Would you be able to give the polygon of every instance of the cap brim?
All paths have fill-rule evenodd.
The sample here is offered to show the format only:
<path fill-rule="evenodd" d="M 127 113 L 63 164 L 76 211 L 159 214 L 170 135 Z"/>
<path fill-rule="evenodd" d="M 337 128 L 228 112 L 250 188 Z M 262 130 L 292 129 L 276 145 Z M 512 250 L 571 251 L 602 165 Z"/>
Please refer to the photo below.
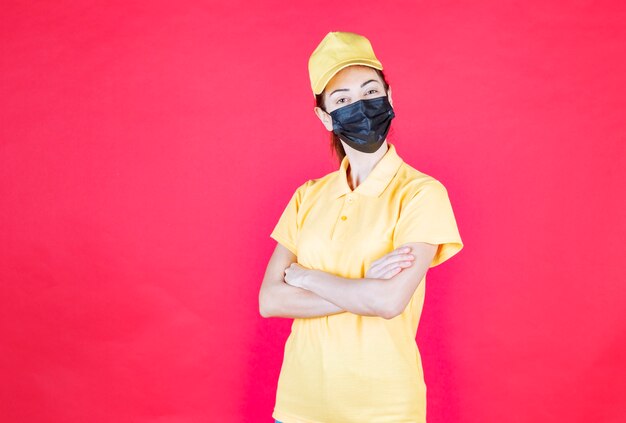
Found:
<path fill-rule="evenodd" d="M 323 75 L 318 81 L 314 89 L 314 95 L 320 94 L 323 91 L 327 84 L 337 72 L 348 66 L 355 65 L 363 65 L 375 68 L 383 71 L 383 66 L 379 61 L 364 59 L 352 59 L 347 61 L 339 63 L 332 68 Z"/>

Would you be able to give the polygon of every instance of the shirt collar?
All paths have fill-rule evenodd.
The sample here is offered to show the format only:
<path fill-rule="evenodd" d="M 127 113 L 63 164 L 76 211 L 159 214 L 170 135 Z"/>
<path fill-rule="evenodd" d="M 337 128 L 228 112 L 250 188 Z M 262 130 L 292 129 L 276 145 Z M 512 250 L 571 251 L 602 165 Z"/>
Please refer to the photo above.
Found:
<path fill-rule="evenodd" d="M 394 145 L 388 142 L 388 149 L 363 182 L 353 191 L 348 184 L 347 170 L 349 163 L 347 155 L 342 160 L 339 169 L 335 174 L 331 184 L 331 196 L 335 199 L 352 192 L 372 197 L 376 197 L 380 196 L 397 172 L 403 160 L 397 153 Z"/>

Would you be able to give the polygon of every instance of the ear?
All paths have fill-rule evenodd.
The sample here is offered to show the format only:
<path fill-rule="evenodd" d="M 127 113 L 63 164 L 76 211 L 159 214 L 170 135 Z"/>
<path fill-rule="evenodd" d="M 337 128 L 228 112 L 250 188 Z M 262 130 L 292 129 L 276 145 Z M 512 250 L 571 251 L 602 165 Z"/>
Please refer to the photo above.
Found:
<path fill-rule="evenodd" d="M 332 131 L 333 130 L 332 117 L 322 109 L 320 107 L 316 106 L 314 108 L 315 115 L 316 114 L 322 123 L 328 131 Z"/>
<path fill-rule="evenodd" d="M 392 107 L 393 107 L 392 95 L 392 91 L 390 86 L 387 91 L 387 94 L 388 100 Z"/>

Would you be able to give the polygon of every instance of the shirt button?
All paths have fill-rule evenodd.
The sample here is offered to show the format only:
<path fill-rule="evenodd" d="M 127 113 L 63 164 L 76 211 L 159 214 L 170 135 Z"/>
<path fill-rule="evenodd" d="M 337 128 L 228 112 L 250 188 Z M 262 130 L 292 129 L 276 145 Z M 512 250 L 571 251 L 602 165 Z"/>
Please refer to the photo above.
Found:
<path fill-rule="evenodd" d="M 353 202 L 353 197 L 348 197 L 347 200 L 350 204 L 351 203 Z"/>
<path fill-rule="evenodd" d="M 341 217 L 342 220 L 346 220 L 348 218 L 344 215 L 342 216 Z"/>

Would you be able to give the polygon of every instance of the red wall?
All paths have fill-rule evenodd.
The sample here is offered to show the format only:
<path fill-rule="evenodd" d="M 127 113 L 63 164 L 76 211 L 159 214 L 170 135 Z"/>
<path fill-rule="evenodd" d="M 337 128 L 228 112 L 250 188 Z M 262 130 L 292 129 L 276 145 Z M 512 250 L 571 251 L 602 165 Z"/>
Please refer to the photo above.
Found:
<path fill-rule="evenodd" d="M 0 206 L 0 422 L 269 422 L 289 319 L 262 319 L 258 312 L 258 291 L 273 244 L 270 232 L 296 185 L 337 168 L 328 152 L 327 135 L 314 114 L 306 64 L 310 53 L 329 30 L 349 30 L 368 35 L 392 85 L 397 117 L 390 137 L 407 163 L 441 180 L 448 188 L 466 248 L 456 258 L 430 272 L 427 299 L 418 335 L 428 387 L 428 422 L 623 422 L 626 405 L 626 290 L 624 280 L 626 113 L 626 9 L 623 2 L 370 2 L 334 2 L 26 2 L 4 1 L 0 18 L 1 51 Z"/>

